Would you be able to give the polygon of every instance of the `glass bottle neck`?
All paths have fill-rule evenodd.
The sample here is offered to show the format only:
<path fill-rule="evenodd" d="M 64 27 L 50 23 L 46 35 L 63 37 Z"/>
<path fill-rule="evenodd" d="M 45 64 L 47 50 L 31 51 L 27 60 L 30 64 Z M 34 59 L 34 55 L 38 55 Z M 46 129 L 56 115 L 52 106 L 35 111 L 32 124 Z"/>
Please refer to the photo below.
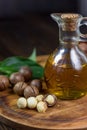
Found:
<path fill-rule="evenodd" d="M 77 44 L 79 40 L 79 30 L 78 29 L 76 30 L 66 30 L 68 29 L 64 30 L 61 25 L 59 27 L 59 39 L 60 43 L 65 44 L 71 43 L 72 44 Z"/>
<path fill-rule="evenodd" d="M 51 14 L 51 16 L 57 23 L 59 27 L 59 39 L 60 43 L 64 44 L 67 43 L 77 44 L 79 41 L 79 36 L 80 38 L 79 33 L 80 35 L 79 26 L 82 19 L 82 16 L 78 14 L 68 13 L 62 13 L 64 14 L 60 13 L 55 13 Z"/>

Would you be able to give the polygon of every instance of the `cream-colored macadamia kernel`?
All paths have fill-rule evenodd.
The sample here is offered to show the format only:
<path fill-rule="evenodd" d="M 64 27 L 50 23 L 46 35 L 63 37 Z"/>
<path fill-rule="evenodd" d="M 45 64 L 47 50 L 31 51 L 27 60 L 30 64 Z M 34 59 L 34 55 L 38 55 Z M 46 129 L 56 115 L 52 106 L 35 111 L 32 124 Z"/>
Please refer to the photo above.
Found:
<path fill-rule="evenodd" d="M 37 107 L 37 111 L 41 113 L 41 112 L 45 112 L 46 111 L 48 107 L 47 108 L 47 103 L 42 101 L 40 101 L 39 103 L 38 101 Z"/>
<path fill-rule="evenodd" d="M 27 104 L 28 108 L 33 109 L 36 107 L 37 103 L 37 101 L 35 97 L 29 97 L 27 100 Z"/>
<path fill-rule="evenodd" d="M 23 97 L 21 97 L 17 100 L 17 104 L 18 108 L 26 108 L 27 106 L 27 102 L 25 98 Z"/>

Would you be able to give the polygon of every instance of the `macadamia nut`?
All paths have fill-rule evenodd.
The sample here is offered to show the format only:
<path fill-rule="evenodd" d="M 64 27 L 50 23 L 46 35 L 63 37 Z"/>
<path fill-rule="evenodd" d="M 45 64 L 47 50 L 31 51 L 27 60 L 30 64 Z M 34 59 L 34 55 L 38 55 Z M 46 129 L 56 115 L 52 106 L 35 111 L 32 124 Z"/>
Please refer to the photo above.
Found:
<path fill-rule="evenodd" d="M 24 81 L 24 78 L 22 74 L 18 72 L 14 72 L 16 73 L 12 73 L 10 76 L 10 81 L 12 84 L 16 84 L 17 82 Z"/>
<path fill-rule="evenodd" d="M 49 94 L 51 95 L 46 95 L 44 99 L 44 101 L 46 101 L 48 106 L 54 106 L 55 105 L 57 101 L 57 97 L 55 95 Z"/>
<path fill-rule="evenodd" d="M 40 92 L 42 89 L 42 83 L 40 79 L 33 79 L 30 84 L 32 86 L 36 86 Z"/>
<path fill-rule="evenodd" d="M 0 75 L 0 91 L 2 91 L 8 88 L 10 85 L 8 77 L 4 76 L 5 75 Z"/>
<path fill-rule="evenodd" d="M 25 81 L 29 81 L 32 77 L 32 70 L 27 66 L 22 66 L 19 71 L 24 77 Z"/>
<path fill-rule="evenodd" d="M 47 108 L 47 103 L 42 101 L 40 101 L 39 103 L 38 101 L 37 107 L 37 111 L 41 113 L 41 112 L 45 112 L 46 111 L 48 107 Z"/>
<path fill-rule="evenodd" d="M 36 107 L 37 103 L 37 101 L 35 97 L 29 97 L 27 100 L 27 104 L 28 108 L 33 109 Z"/>
<path fill-rule="evenodd" d="M 41 95 L 37 95 L 36 98 L 38 102 L 43 100 L 44 96 L 40 94 Z"/>
<path fill-rule="evenodd" d="M 24 90 L 27 86 L 27 84 L 26 83 L 21 81 L 21 82 L 16 83 L 13 88 L 14 93 L 15 93 L 20 96 L 23 96 L 24 92 Z"/>
<path fill-rule="evenodd" d="M 17 104 L 18 108 L 26 108 L 27 106 L 27 101 L 24 97 L 20 97 L 17 101 Z"/>
<path fill-rule="evenodd" d="M 28 85 L 24 90 L 24 96 L 25 98 L 37 96 L 39 93 L 38 89 L 36 88 L 38 87 Z"/>

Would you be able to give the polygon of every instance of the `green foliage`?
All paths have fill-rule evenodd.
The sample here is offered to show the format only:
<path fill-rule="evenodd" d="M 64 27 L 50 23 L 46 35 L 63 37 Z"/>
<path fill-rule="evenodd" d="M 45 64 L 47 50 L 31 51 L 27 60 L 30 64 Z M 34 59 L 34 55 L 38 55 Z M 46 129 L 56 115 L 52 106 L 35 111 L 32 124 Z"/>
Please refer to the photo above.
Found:
<path fill-rule="evenodd" d="M 4 60 L 0 62 L 0 73 L 5 75 L 10 76 L 13 72 L 17 72 L 20 68 L 20 67 L 25 66 L 29 66 L 31 69 L 33 74 L 33 78 L 39 78 L 43 77 L 43 74 L 44 68 L 36 62 L 36 55 L 35 57 L 36 53 L 35 51 L 37 50 L 34 50 L 31 56 L 30 55 L 30 59 L 29 57 L 27 58 L 16 56 L 11 57 L 7 58 Z"/>

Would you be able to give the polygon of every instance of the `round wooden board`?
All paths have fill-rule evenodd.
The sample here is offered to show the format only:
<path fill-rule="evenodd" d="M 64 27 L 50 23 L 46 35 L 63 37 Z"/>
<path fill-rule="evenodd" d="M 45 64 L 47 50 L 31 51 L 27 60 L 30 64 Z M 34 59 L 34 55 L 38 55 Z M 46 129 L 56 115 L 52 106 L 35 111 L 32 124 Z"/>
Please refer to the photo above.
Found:
<path fill-rule="evenodd" d="M 39 113 L 35 110 L 31 110 L 27 108 L 25 109 L 21 109 L 17 108 L 16 101 L 17 103 L 18 96 L 15 94 L 13 92 L 11 88 L 8 89 L 8 90 L 1 92 L 0 93 L 0 122 L 4 123 L 4 124 L 9 126 L 17 130 L 53 130 L 62 130 L 79 129 L 87 129 L 87 96 L 85 96 L 79 99 L 75 100 L 58 100 L 57 104 L 53 107 L 48 108 L 46 112 L 44 113 Z M 43 65 L 47 58 L 47 56 L 41 56 L 40 58 L 39 56 L 37 60 Z"/>

